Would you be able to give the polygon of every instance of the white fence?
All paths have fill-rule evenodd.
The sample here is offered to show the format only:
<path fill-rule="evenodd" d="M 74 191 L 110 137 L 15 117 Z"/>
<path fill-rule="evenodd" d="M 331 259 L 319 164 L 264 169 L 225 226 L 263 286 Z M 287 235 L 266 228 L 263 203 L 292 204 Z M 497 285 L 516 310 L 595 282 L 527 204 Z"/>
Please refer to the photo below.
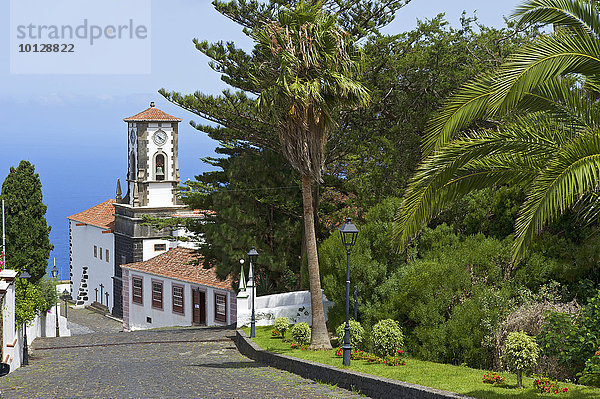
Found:
<path fill-rule="evenodd" d="M 2 270 L 0 273 L 0 294 L 3 294 L 2 301 L 2 306 L 3 328 L 2 335 L 3 353 L 1 362 L 9 364 L 11 373 L 22 365 L 23 341 L 23 326 L 16 326 L 15 321 L 15 300 L 14 281 L 17 273 L 12 270 Z M 31 344 L 35 338 L 42 337 L 52 337 L 56 336 L 56 306 L 44 314 L 37 315 L 32 324 L 27 327 L 27 338 L 28 344 Z M 59 319 L 59 332 L 60 336 L 70 336 L 71 334 L 67 324 L 67 319 L 60 315 L 60 303 L 58 307 Z"/>

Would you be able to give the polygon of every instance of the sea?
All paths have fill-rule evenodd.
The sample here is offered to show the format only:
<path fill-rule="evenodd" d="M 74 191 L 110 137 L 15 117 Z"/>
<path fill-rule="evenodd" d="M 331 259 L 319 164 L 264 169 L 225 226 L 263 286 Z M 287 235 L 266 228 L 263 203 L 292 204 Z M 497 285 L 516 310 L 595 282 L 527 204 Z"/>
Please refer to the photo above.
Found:
<path fill-rule="evenodd" d="M 125 178 L 127 171 L 127 128 L 123 118 L 134 115 L 147 108 L 150 101 L 156 101 L 157 107 L 170 114 L 183 118 L 179 131 L 179 163 L 182 182 L 212 169 L 200 158 L 216 156 L 214 152 L 217 143 L 189 125 L 189 120 L 200 121 L 197 116 L 166 102 L 157 93 L 129 98 L 119 98 L 109 102 L 105 99 L 80 101 L 37 102 L 0 102 L 0 108 L 5 117 L 0 132 L 0 181 L 4 181 L 11 167 L 16 167 L 23 158 L 33 163 L 42 183 L 43 200 L 47 207 L 46 219 L 51 228 L 50 239 L 54 247 L 48 260 L 48 272 L 52 269 L 54 262 L 59 270 L 61 279 L 69 280 L 69 227 L 67 216 L 77 213 L 115 196 L 117 178 L 121 179 L 122 187 L 126 192 Z"/>

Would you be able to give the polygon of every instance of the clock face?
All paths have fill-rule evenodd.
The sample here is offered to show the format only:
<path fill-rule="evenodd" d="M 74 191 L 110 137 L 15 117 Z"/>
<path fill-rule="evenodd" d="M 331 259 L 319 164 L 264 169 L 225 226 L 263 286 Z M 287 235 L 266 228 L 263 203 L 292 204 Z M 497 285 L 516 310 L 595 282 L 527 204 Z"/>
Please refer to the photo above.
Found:
<path fill-rule="evenodd" d="M 136 136 L 136 134 L 134 130 L 132 129 L 130 132 L 130 140 L 132 144 L 135 142 L 137 134 Z"/>
<path fill-rule="evenodd" d="M 158 145 L 163 145 L 167 140 L 167 135 L 164 131 L 160 130 L 159 130 L 154 133 L 153 138 L 154 142 Z"/>

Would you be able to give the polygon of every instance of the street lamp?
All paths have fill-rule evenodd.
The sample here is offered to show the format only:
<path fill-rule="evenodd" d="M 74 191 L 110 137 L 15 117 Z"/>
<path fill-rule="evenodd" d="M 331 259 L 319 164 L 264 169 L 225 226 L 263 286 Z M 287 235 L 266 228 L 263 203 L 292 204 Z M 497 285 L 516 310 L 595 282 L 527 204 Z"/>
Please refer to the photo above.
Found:
<path fill-rule="evenodd" d="M 69 291 L 66 289 L 65 289 L 62 294 L 63 294 L 62 297 L 65 303 L 65 318 L 67 318 L 67 311 L 68 307 L 67 305 L 67 301 L 69 297 Z"/>
<path fill-rule="evenodd" d="M 339 229 L 342 242 L 346 250 L 347 256 L 346 281 L 346 322 L 344 335 L 343 356 L 343 365 L 350 366 L 351 354 L 349 323 L 349 307 L 350 285 L 350 253 L 352 248 L 355 244 L 359 232 L 355 225 L 351 222 L 351 218 L 347 218 L 343 226 Z"/>
<path fill-rule="evenodd" d="M 57 300 L 55 305 L 56 321 L 56 337 L 60 337 L 59 328 L 58 307 L 58 300 Z M 52 276 L 55 281 L 56 281 L 59 272 L 55 265 L 51 271 Z"/>
<path fill-rule="evenodd" d="M 27 339 L 26 324 L 25 320 L 23 324 L 24 338 L 23 352 L 22 357 L 23 357 L 22 361 L 22 365 L 28 365 L 28 348 Z M 26 280 L 22 283 L 24 288 L 24 299 L 26 302 L 26 299 L 27 281 L 31 278 L 31 276 L 27 271 L 25 268 L 22 273 L 18 277 L 23 280 L 20 281 Z"/>
<path fill-rule="evenodd" d="M 250 337 L 253 338 L 255 337 L 255 293 L 256 295 L 255 283 L 254 266 L 259 255 L 253 246 L 249 252 L 248 251 L 248 256 L 250 261 L 250 265 L 252 297 L 251 323 L 251 330 Z"/>

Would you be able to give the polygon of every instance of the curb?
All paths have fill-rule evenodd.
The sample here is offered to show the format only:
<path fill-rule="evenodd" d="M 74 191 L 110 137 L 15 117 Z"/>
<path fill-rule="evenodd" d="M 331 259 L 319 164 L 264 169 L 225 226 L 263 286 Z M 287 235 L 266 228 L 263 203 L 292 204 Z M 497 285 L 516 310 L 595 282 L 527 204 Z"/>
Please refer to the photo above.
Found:
<path fill-rule="evenodd" d="M 388 398 L 427 399 L 450 398 L 460 398 L 465 399 L 471 397 L 451 392 L 376 376 L 364 373 L 342 369 L 332 366 L 269 352 L 262 349 L 252 341 L 248 337 L 242 330 L 236 330 L 235 343 L 240 353 L 253 360 L 264 363 L 270 366 L 296 374 L 306 378 L 338 386 L 345 389 L 357 391 L 372 398 Z"/>

